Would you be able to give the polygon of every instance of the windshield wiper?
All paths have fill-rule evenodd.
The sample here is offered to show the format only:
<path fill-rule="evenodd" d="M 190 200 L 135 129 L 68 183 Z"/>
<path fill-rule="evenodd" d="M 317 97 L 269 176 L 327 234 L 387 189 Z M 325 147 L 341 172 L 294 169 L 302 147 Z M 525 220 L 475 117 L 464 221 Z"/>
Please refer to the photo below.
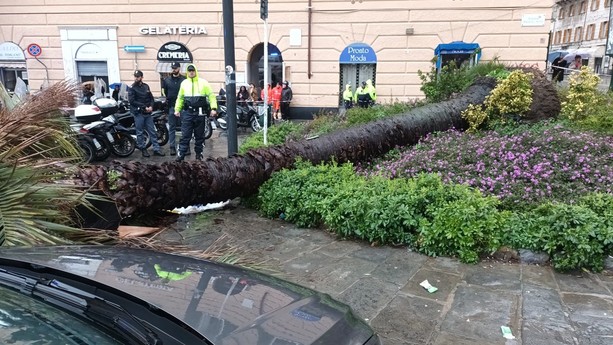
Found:
<path fill-rule="evenodd" d="M 58 307 L 84 316 L 98 324 L 113 330 L 132 344 L 161 345 L 162 343 L 158 336 L 143 323 L 118 305 L 95 295 L 56 280 L 36 279 L 20 274 L 0 269 L 0 284 L 14 288 L 26 294 L 40 298 Z"/>

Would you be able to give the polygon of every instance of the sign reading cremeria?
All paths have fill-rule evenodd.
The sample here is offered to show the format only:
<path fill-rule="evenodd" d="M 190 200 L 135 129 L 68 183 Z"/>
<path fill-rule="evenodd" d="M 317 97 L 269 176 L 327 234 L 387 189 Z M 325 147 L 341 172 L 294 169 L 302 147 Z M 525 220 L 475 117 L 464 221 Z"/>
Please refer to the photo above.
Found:
<path fill-rule="evenodd" d="M 169 34 L 190 35 L 207 35 L 206 29 L 202 26 L 194 26 L 178 25 L 176 26 L 167 26 L 161 27 L 155 26 L 141 27 L 139 30 L 140 34 L 145 35 L 165 35 Z"/>

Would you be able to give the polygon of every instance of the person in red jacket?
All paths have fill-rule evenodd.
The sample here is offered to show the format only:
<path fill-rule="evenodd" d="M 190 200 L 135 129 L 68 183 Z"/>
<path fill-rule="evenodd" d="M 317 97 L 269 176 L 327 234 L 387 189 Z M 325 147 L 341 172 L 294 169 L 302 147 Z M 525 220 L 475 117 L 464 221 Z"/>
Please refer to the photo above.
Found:
<path fill-rule="evenodd" d="M 271 93 L 273 110 L 273 119 L 276 120 L 281 120 L 280 106 L 282 94 L 282 87 L 280 82 L 278 82 L 276 86 L 272 89 Z"/>

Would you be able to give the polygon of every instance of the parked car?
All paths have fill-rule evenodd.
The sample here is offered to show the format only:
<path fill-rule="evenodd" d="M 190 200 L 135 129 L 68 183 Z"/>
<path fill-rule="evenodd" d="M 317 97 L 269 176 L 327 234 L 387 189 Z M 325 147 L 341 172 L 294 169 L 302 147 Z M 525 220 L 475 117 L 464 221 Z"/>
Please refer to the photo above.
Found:
<path fill-rule="evenodd" d="M 0 248 L 0 343 L 29 344 L 35 341 L 47 344 L 77 343 L 82 344 L 239 344 L 380 344 L 379 338 L 365 322 L 354 315 L 349 307 L 325 294 L 267 275 L 235 266 L 141 249 L 105 246 L 62 246 L 64 247 Z"/>

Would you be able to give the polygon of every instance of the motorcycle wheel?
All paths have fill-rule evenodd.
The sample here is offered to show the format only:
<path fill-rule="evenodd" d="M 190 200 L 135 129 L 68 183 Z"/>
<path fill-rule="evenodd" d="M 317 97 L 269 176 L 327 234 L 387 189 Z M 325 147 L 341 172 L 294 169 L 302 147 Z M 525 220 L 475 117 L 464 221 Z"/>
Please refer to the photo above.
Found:
<path fill-rule="evenodd" d="M 118 132 L 114 134 L 115 138 L 115 141 L 111 147 L 112 153 L 119 157 L 128 157 L 135 151 L 136 145 L 134 138 L 127 133 L 122 132 Z"/>
<path fill-rule="evenodd" d="M 164 122 L 163 124 L 156 125 L 157 139 L 160 146 L 163 146 L 167 144 L 169 140 L 169 131 Z"/>
<path fill-rule="evenodd" d="M 94 140 L 96 140 L 100 143 L 101 147 L 101 148 L 94 151 L 94 160 L 99 161 L 103 161 L 107 159 L 111 154 L 111 149 L 108 147 L 110 146 L 105 139 L 98 138 L 94 138 Z"/>
<path fill-rule="evenodd" d="M 227 116 L 225 113 L 219 117 L 220 120 L 224 120 L 222 121 L 218 121 L 218 127 L 223 130 L 227 130 L 228 125 L 227 124 Z"/>
<path fill-rule="evenodd" d="M 205 126 L 204 135 L 204 139 L 209 139 L 212 135 L 213 130 L 212 128 L 211 121 L 208 117 L 206 120 L 205 118 Z"/>
<path fill-rule="evenodd" d="M 80 140 L 78 144 L 82 154 L 83 160 L 83 162 L 87 163 L 91 163 L 94 160 L 96 148 L 92 146 L 94 145 L 84 141 Z"/>
<path fill-rule="evenodd" d="M 262 128 L 259 123 L 256 117 L 254 116 L 251 117 L 250 126 L 253 132 L 258 132 L 262 130 Z"/>

